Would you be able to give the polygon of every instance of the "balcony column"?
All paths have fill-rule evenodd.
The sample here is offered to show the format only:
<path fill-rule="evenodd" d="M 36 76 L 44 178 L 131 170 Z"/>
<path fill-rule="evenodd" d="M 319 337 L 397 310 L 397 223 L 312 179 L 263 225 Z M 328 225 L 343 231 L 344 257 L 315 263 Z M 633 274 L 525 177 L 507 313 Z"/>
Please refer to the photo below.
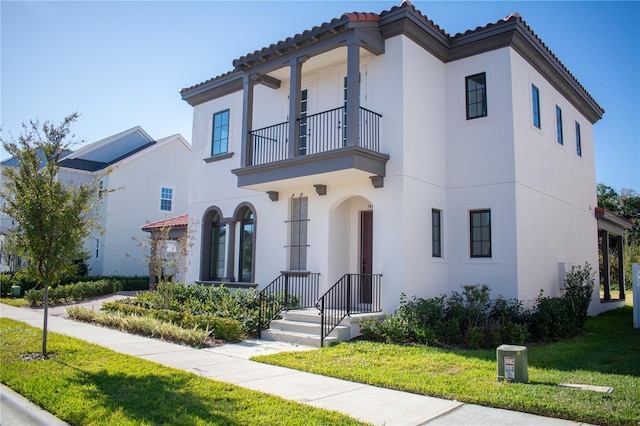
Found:
<path fill-rule="evenodd" d="M 235 237 L 236 221 L 230 220 L 224 222 L 227 228 L 227 242 L 226 249 L 227 247 L 226 260 L 226 271 L 224 281 L 234 282 L 235 280 L 234 272 L 235 260 L 234 254 L 235 250 Z"/>
<path fill-rule="evenodd" d="M 625 284 L 624 261 L 624 243 L 623 236 L 616 236 L 616 243 L 618 251 L 618 271 L 619 293 L 619 298 L 624 301 L 625 297 Z"/>
<path fill-rule="evenodd" d="M 302 69 L 302 65 L 308 58 L 304 56 L 295 58 L 290 61 L 290 94 L 289 98 L 290 102 L 289 107 L 289 117 L 288 142 L 287 158 L 292 158 L 298 155 L 300 130 L 297 120 L 300 116 L 301 104 L 301 91 Z"/>
<path fill-rule="evenodd" d="M 253 103 L 254 84 L 258 76 L 254 75 L 246 74 L 243 77 L 243 101 L 242 132 L 241 163 L 241 167 L 250 166 L 252 161 L 252 154 L 253 148 L 250 133 L 252 129 Z"/>
<path fill-rule="evenodd" d="M 345 108 L 346 120 L 345 124 L 346 128 L 346 146 L 357 146 L 359 137 L 359 122 L 360 92 L 359 88 L 360 72 L 360 46 L 354 41 L 350 41 L 347 47 L 347 100 Z"/>
<path fill-rule="evenodd" d="M 601 250 L 603 261 L 603 266 L 600 272 L 602 280 L 603 280 L 604 294 L 603 296 L 605 301 L 611 300 L 610 287 L 610 274 L 609 255 L 610 251 L 609 242 L 609 233 L 605 230 L 600 230 L 599 232 L 601 240 Z"/>

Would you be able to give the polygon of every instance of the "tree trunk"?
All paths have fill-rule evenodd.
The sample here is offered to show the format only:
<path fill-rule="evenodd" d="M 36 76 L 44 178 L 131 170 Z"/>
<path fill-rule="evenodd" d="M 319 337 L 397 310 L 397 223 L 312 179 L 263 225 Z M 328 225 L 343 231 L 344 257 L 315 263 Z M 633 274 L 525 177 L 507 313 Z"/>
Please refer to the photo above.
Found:
<path fill-rule="evenodd" d="M 42 355 L 47 358 L 47 339 L 48 317 L 48 285 L 45 284 L 44 289 L 44 320 L 42 340 Z"/>

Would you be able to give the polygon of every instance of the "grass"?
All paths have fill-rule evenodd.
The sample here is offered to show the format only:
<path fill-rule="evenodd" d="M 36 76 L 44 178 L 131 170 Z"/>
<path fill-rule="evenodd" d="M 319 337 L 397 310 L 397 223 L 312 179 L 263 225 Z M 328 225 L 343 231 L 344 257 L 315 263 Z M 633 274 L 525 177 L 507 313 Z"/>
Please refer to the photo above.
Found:
<path fill-rule="evenodd" d="M 254 357 L 256 361 L 293 368 L 314 373 L 383 387 L 477 404 L 596 424 L 619 425 L 640 425 L 640 364 L 637 359 L 640 352 L 640 330 L 633 329 L 631 305 L 587 319 L 585 335 L 570 340 L 542 346 L 528 347 L 529 384 L 497 382 L 496 350 L 456 351 L 425 347 L 394 345 L 361 341 L 347 342 L 319 350 Z M 613 395 L 558 387 L 559 383 L 577 383 L 614 387 Z"/>
<path fill-rule="evenodd" d="M 66 336 L 49 332 L 48 351 L 56 355 L 50 359 L 23 361 L 20 354 L 39 351 L 42 331 L 13 320 L 2 318 L 0 322 L 0 381 L 68 423 L 75 425 L 203 425 L 207 424 L 236 425 L 326 424 L 345 425 L 362 424 L 342 414 L 319 409 L 239 387 L 203 378 L 196 375 L 116 352 Z"/>
<path fill-rule="evenodd" d="M 4 298 L 0 298 L 0 303 L 3 303 L 11 306 L 18 307 L 29 306 L 29 302 L 25 299 L 24 298 L 8 297 L 2 297 Z"/>

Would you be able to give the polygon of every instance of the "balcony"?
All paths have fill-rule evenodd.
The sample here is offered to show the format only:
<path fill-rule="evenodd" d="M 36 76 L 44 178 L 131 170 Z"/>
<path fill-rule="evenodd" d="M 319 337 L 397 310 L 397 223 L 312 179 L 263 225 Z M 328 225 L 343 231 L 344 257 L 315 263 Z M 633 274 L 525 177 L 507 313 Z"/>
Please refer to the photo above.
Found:
<path fill-rule="evenodd" d="M 351 140 L 353 132 L 347 132 L 347 110 L 345 106 L 299 118 L 295 122 L 296 143 L 292 145 L 290 141 L 291 136 L 290 122 L 284 122 L 249 132 L 246 166 L 232 171 L 238 176 L 238 186 L 252 189 L 269 191 L 278 190 L 307 181 L 318 184 L 336 181 L 342 182 L 359 178 L 368 180 L 371 176 L 384 177 L 388 155 L 380 153 L 380 123 L 381 115 L 359 106 L 357 141 Z"/>

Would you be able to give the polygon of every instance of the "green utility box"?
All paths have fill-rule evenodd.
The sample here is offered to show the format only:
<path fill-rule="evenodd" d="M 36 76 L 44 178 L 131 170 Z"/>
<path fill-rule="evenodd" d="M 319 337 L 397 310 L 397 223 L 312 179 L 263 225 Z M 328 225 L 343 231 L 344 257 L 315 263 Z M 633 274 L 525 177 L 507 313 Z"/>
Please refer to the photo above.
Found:
<path fill-rule="evenodd" d="M 528 364 L 527 347 L 523 346 L 507 345 L 502 345 L 497 348 L 497 363 L 498 367 L 497 374 L 497 379 L 511 382 L 528 383 Z"/>
<path fill-rule="evenodd" d="M 19 286 L 15 286 L 15 285 L 11 287 L 12 292 L 12 296 L 16 297 L 20 297 L 21 293 L 21 287 Z"/>

